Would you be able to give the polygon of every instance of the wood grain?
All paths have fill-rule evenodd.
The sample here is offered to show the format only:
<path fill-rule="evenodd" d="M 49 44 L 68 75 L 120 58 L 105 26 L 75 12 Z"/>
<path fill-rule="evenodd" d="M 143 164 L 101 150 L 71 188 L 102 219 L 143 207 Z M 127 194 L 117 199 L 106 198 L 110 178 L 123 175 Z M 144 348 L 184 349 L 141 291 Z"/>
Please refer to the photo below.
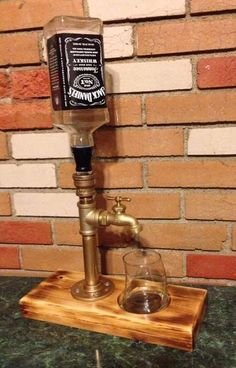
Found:
<path fill-rule="evenodd" d="M 63 271 L 59 271 L 39 284 L 36 288 L 32 290 L 20 300 L 21 309 L 24 317 L 40 320 L 112 335 L 124 337 L 145 342 L 163 345 L 188 351 L 193 351 L 198 330 L 203 317 L 207 294 L 206 290 L 202 289 L 171 285 L 168 286 L 168 290 L 171 300 L 167 308 L 155 313 L 142 315 L 138 314 L 129 313 L 121 309 L 117 303 L 117 299 L 124 287 L 124 281 L 119 278 L 111 278 L 115 285 L 115 290 L 111 295 L 103 299 L 93 302 L 86 302 L 77 300 L 72 297 L 70 291 L 72 285 L 76 282 L 83 278 L 83 274 L 79 273 Z"/>

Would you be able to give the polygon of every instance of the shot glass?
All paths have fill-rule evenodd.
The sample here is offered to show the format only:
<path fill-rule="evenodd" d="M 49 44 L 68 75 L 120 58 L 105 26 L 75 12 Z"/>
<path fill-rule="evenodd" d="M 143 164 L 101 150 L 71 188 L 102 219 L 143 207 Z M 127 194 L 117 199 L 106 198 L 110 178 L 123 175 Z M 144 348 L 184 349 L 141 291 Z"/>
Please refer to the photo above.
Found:
<path fill-rule="evenodd" d="M 139 249 L 130 252 L 124 255 L 123 259 L 125 270 L 125 287 L 123 292 L 118 298 L 118 302 L 121 308 L 131 313 L 143 314 L 154 313 L 166 307 L 169 302 L 169 296 L 167 290 L 167 285 L 165 269 L 160 254 L 153 250 Z"/>

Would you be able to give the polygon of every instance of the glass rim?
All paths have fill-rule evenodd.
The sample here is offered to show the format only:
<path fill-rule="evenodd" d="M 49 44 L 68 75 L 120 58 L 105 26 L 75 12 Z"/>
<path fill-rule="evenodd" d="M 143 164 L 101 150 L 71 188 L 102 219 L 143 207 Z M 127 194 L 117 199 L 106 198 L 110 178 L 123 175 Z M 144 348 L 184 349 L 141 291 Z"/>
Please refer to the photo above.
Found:
<path fill-rule="evenodd" d="M 149 249 L 141 248 L 139 249 L 135 249 L 128 252 L 122 257 L 124 262 L 124 264 L 128 265 L 135 266 L 141 265 L 141 263 L 137 261 L 135 263 L 135 260 L 127 261 L 127 259 L 125 259 L 131 255 L 131 254 L 136 255 L 141 253 L 145 253 L 154 255 L 157 258 L 149 262 L 146 263 L 150 265 L 153 264 L 158 261 L 162 260 L 161 254 L 153 249 Z"/>

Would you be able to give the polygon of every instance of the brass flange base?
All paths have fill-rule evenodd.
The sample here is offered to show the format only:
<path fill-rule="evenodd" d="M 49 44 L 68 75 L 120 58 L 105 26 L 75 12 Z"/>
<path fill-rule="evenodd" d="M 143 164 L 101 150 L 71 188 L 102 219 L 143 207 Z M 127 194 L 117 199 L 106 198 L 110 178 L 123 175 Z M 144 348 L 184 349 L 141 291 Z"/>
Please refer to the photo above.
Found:
<path fill-rule="evenodd" d="M 71 288 L 71 293 L 72 295 L 75 299 L 89 301 L 93 301 L 104 298 L 110 295 L 114 290 L 114 285 L 112 281 L 106 278 L 104 278 L 100 276 L 99 279 L 99 283 L 90 287 L 86 284 L 86 280 L 81 280 L 73 285 Z"/>

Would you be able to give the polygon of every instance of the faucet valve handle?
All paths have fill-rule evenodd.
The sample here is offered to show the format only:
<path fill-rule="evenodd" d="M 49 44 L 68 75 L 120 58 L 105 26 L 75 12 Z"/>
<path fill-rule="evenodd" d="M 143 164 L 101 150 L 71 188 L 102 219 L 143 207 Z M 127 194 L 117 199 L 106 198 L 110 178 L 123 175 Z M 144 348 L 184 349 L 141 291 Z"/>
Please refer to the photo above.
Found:
<path fill-rule="evenodd" d="M 131 201 L 131 198 L 118 196 L 112 197 L 114 196 L 107 196 L 107 199 L 110 200 L 115 200 L 116 204 L 112 207 L 113 212 L 118 213 L 116 214 L 124 213 L 126 209 L 126 207 L 122 202 L 126 201 L 129 202 Z"/>

